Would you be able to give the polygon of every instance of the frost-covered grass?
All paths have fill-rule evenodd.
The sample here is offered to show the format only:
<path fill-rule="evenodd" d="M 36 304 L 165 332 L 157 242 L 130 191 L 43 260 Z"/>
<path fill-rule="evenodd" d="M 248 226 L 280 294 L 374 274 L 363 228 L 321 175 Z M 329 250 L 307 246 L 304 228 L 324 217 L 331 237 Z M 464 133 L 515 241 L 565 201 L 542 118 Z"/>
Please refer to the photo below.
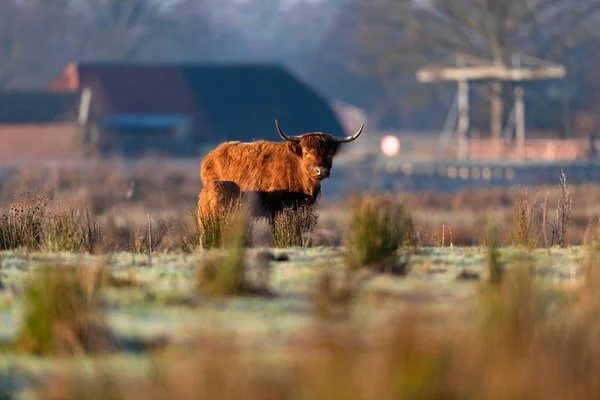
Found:
<path fill-rule="evenodd" d="M 0 342 L 7 348 L 0 353 L 0 391 L 3 372 L 34 378 L 49 368 L 55 368 L 68 362 L 13 354 L 8 345 L 16 338 L 21 322 L 25 284 L 28 278 L 47 262 L 87 269 L 103 261 L 113 273 L 111 283 L 102 289 L 101 305 L 111 330 L 123 344 L 120 353 L 111 355 L 112 359 L 130 360 L 118 365 L 125 368 L 133 363 L 142 371 L 150 360 L 146 349 L 162 342 L 185 343 L 193 338 L 197 329 L 221 326 L 243 335 L 244 339 L 275 349 L 315 322 L 315 291 L 324 271 L 340 276 L 345 270 L 347 259 L 343 248 L 329 247 L 284 249 L 247 249 L 244 254 L 248 275 L 259 274 L 266 266 L 270 268 L 270 288 L 274 296 L 216 298 L 203 294 L 197 287 L 196 266 L 226 250 L 213 250 L 188 254 L 149 255 L 128 253 L 117 253 L 106 257 L 65 253 L 26 253 L 15 251 L 1 253 L 0 324 Z M 356 317 L 375 324 L 397 307 L 425 305 L 441 314 L 467 316 L 471 314 L 479 282 L 486 279 L 486 249 L 481 247 L 463 248 L 419 248 L 411 258 L 406 275 L 371 274 L 358 291 L 353 310 Z M 528 251 L 511 248 L 499 249 L 498 262 L 502 268 L 510 267 L 524 257 L 531 260 L 537 281 L 548 287 L 559 289 L 575 287 L 581 282 L 586 249 L 579 247 Z"/>
<path fill-rule="evenodd" d="M 155 310 L 174 309 L 183 314 L 196 312 L 200 310 L 216 310 L 224 315 L 230 312 L 256 310 L 259 314 L 262 308 L 283 315 L 287 313 L 302 314 L 310 308 L 307 304 L 324 267 L 340 273 L 344 268 L 345 257 L 343 248 L 318 247 L 281 250 L 247 249 L 245 256 L 250 274 L 258 272 L 267 264 L 271 268 L 270 285 L 276 296 L 272 298 L 251 298 L 211 299 L 196 290 L 196 266 L 223 250 L 214 250 L 192 254 L 175 254 L 157 255 L 150 258 L 145 255 L 128 253 L 118 253 L 106 259 L 110 266 L 115 283 L 103 291 L 103 303 L 110 312 L 128 312 L 149 315 Z M 400 293 L 418 290 L 421 285 L 440 291 L 460 291 L 465 287 L 473 286 L 477 279 L 465 280 L 460 277 L 465 271 L 485 279 L 486 252 L 484 248 L 447 248 L 422 248 L 411 258 L 407 276 L 374 275 L 365 286 L 363 296 L 382 290 Z M 1 274 L 3 285 L 0 294 L 2 313 L 10 313 L 13 308 L 19 306 L 26 277 L 47 261 L 84 268 L 95 263 L 97 256 L 62 253 L 32 253 L 26 256 L 17 252 L 4 252 L 2 256 Z M 546 283 L 570 285 L 576 283 L 581 273 L 579 266 L 585 250 L 579 246 L 565 249 L 535 250 L 530 252 L 509 248 L 500 249 L 499 264 L 510 266 L 511 262 L 525 254 L 534 261 L 537 275 Z M 277 260 L 283 254 L 287 260 Z M 265 257 L 268 252 L 274 257 Z"/>

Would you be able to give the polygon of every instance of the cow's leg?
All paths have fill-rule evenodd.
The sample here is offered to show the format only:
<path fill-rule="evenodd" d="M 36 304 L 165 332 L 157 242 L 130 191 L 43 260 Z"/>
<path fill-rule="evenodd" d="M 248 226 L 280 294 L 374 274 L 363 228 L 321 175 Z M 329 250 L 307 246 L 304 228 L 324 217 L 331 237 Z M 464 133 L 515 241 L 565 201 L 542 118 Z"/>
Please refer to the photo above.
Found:
<path fill-rule="evenodd" d="M 216 180 L 209 183 L 204 187 L 202 189 L 199 195 L 198 206 L 198 217 L 210 215 L 222 215 L 228 211 L 234 203 L 240 199 L 240 188 L 235 182 L 229 181 Z"/>
<path fill-rule="evenodd" d="M 225 216 L 236 202 L 240 200 L 241 196 L 240 188 L 236 183 L 231 181 L 216 180 L 209 183 L 203 187 L 198 197 L 198 226 L 201 231 L 204 229 L 204 224 L 209 218 Z"/>
<path fill-rule="evenodd" d="M 240 188 L 235 182 L 229 181 L 213 181 L 203 187 L 198 196 L 198 227 L 203 230 L 204 221 L 214 216 L 220 217 L 227 214 L 235 203 L 240 200 Z"/>

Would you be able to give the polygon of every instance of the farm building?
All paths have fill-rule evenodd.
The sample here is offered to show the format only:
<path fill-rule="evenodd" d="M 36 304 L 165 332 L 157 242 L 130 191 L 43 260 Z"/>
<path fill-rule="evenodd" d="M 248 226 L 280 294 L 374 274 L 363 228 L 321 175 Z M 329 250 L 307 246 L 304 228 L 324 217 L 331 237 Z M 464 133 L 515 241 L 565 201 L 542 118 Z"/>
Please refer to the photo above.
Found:
<path fill-rule="evenodd" d="M 284 130 L 292 135 L 313 130 L 326 131 L 339 136 L 345 133 L 328 101 L 281 66 L 272 64 L 200 64 L 196 65 L 107 63 L 89 64 L 69 64 L 57 79 L 48 86 L 48 90 L 55 93 L 85 93 L 90 96 L 88 106 L 84 112 L 87 123 L 98 128 L 99 147 L 105 151 L 114 150 L 126 156 L 135 156 L 148 151 L 193 156 L 204 146 L 210 146 L 226 140 L 246 141 L 259 138 L 278 140 L 273 119 L 278 118 Z"/>
<path fill-rule="evenodd" d="M 93 63 L 72 63 L 41 92 L 0 92 L 0 162 L 21 162 L 75 159 L 88 156 L 92 152 L 104 155 L 116 153 L 129 158 L 148 153 L 193 157 L 222 141 L 231 140 L 249 141 L 255 139 L 279 140 L 274 123 L 276 117 L 287 134 L 295 134 L 317 130 L 339 135 L 346 133 L 330 103 L 316 91 L 299 80 L 285 68 L 275 64 L 183 64 Z"/>

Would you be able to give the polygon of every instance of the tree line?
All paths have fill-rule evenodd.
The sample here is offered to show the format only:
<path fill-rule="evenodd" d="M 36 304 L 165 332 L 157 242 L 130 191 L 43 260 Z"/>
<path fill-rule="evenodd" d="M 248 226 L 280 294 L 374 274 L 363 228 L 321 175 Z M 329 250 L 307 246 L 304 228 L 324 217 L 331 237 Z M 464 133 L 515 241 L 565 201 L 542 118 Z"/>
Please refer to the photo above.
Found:
<path fill-rule="evenodd" d="M 573 129 L 577 132 L 599 128 L 595 110 L 600 107 L 599 84 L 595 72 L 600 61 L 596 49 L 600 35 L 600 0 L 347 0 L 282 2 L 211 0 L 178 0 L 169 3 L 153 0 L 5 0 L 0 5 L 0 88 L 31 88 L 46 85 L 68 62 L 80 60 L 99 61 L 281 61 L 324 94 L 361 107 L 368 112 L 371 123 L 384 127 L 408 129 L 440 129 L 455 89 L 455 84 L 422 85 L 415 80 L 416 68 L 458 53 L 483 58 L 499 65 L 510 65 L 513 53 L 521 53 L 567 65 L 568 77 L 563 81 L 526 83 L 528 124 L 539 129 L 557 129 L 564 134 Z M 497 137 L 505 124 L 512 93 L 509 84 L 493 82 L 473 86 L 473 125 Z"/>

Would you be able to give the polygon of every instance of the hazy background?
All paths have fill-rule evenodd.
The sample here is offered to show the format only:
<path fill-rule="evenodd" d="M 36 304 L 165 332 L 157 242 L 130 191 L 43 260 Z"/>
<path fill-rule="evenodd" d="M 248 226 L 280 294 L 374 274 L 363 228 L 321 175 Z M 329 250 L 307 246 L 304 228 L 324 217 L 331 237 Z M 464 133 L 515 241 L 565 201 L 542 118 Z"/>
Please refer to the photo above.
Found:
<path fill-rule="evenodd" d="M 70 62 L 77 61 L 281 62 L 327 97 L 360 107 L 368 113 L 370 128 L 433 131 L 440 131 L 455 90 L 455 84 L 419 84 L 414 77 L 416 68 L 460 52 L 508 64 L 514 51 L 565 64 L 568 69 L 567 80 L 527 83 L 527 122 L 530 129 L 544 130 L 545 135 L 583 135 L 597 127 L 596 109 L 600 101 L 597 76 L 600 0 L 426 0 L 412 2 L 408 0 L 184 0 L 1 0 L 0 8 L 0 88 L 43 88 Z M 511 92 L 486 85 L 474 87 L 472 124 L 485 135 L 490 123 L 489 98 L 497 94 L 509 102 Z"/>

